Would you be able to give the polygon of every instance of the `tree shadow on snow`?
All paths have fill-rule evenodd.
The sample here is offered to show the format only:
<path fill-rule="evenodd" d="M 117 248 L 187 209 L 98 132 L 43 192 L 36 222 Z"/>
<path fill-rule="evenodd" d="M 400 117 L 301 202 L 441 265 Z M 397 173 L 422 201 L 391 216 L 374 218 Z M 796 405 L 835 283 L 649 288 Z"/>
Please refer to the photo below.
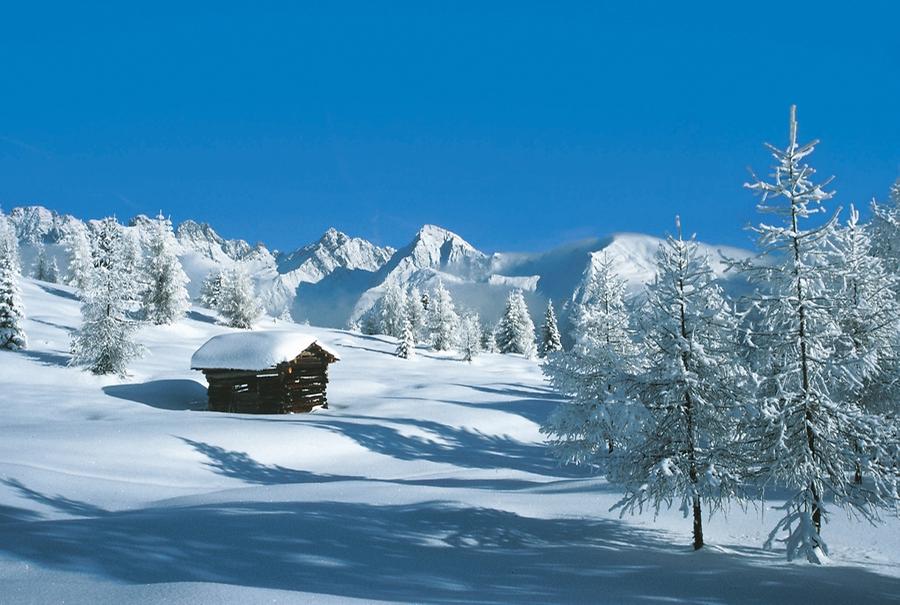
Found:
<path fill-rule="evenodd" d="M 30 521 L 20 518 L 0 525 L 0 552 L 47 567 L 94 574 L 129 583 L 211 582 L 358 598 L 451 604 L 474 603 L 638 602 L 660 600 L 679 603 L 712 602 L 884 602 L 900 596 L 900 580 L 857 568 L 831 566 L 824 569 L 780 563 L 776 556 L 753 549 L 740 549 L 738 553 L 710 552 L 693 553 L 686 547 L 668 545 L 655 533 L 612 520 L 530 518 L 499 510 L 434 501 L 405 505 L 372 505 L 364 503 L 243 501 L 176 507 L 157 507 L 121 512 L 106 512 L 78 519 Z M 29 490 L 30 496 L 45 502 L 54 498 Z"/>
<path fill-rule="evenodd" d="M 75 293 L 64 290 L 58 287 L 55 287 L 46 283 L 40 283 L 36 281 L 33 283 L 49 294 L 71 300 L 79 300 L 78 296 Z"/>
<path fill-rule="evenodd" d="M 193 310 L 187 312 L 186 316 L 188 319 L 200 322 L 212 324 L 216 324 L 217 322 L 216 316 L 200 312 Z"/>
<path fill-rule="evenodd" d="M 25 349 L 20 352 L 25 356 L 43 365 L 47 366 L 68 367 L 71 359 L 70 355 L 58 352 L 48 351 L 41 351 Z"/>
<path fill-rule="evenodd" d="M 184 442 L 209 459 L 205 465 L 218 474 L 253 484 L 266 485 L 338 482 L 347 481 L 362 481 L 402 485 L 499 490 L 513 490 L 544 487 L 553 482 L 544 482 L 510 479 L 474 479 L 452 478 L 416 479 L 380 479 L 362 476 L 325 474 L 321 474 L 274 465 L 261 464 L 244 452 L 228 450 L 215 445 L 179 437 Z"/>
<path fill-rule="evenodd" d="M 112 385 L 103 387 L 104 393 L 110 396 L 165 410 L 205 410 L 207 406 L 207 389 L 201 384 L 193 380 L 185 379 L 167 379 L 135 384 Z"/>
<path fill-rule="evenodd" d="M 486 469 L 505 468 L 553 477 L 591 477 L 590 470 L 569 466 L 560 466 L 548 448 L 542 444 L 522 442 L 505 435 L 494 435 L 422 419 L 369 417 L 344 415 L 340 417 L 310 415 L 302 418 L 274 419 L 260 417 L 232 418 L 240 422 L 280 422 L 297 423 L 322 428 L 349 437 L 368 450 L 403 460 L 424 460 L 469 468 Z M 433 436 L 411 435 L 397 427 L 409 427 Z"/>

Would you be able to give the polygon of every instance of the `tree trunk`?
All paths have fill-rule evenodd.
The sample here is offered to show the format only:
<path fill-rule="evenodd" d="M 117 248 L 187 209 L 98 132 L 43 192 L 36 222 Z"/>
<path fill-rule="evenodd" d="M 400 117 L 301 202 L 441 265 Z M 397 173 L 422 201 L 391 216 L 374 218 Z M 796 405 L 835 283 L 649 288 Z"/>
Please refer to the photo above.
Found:
<path fill-rule="evenodd" d="M 693 500 L 693 546 L 694 550 L 698 550 L 704 546 L 703 530 L 702 523 L 702 512 L 700 499 L 699 495 L 694 495 Z"/>

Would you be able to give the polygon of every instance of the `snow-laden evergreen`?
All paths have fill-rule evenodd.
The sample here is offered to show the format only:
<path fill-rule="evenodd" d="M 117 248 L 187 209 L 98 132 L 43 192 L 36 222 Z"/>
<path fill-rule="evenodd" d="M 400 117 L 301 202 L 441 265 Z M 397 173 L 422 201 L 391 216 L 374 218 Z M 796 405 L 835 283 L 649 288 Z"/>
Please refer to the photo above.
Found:
<path fill-rule="evenodd" d="M 810 223 L 810 218 L 825 211 L 823 203 L 834 194 L 812 180 L 815 170 L 804 162 L 817 143 L 798 144 L 796 115 L 792 106 L 788 145 L 784 150 L 768 145 L 776 161 L 773 181 L 756 180 L 746 186 L 760 196 L 759 210 L 780 217 L 780 224 L 761 224 L 757 229 L 761 255 L 736 264 L 758 288 L 752 300 L 750 337 L 755 348 L 755 368 L 760 384 L 756 397 L 758 408 L 748 441 L 754 458 L 750 466 L 762 481 L 789 489 L 782 516 L 769 537 L 768 545 L 783 534 L 789 560 L 800 556 L 818 564 L 827 559 L 827 547 L 821 535 L 827 505 L 833 503 L 875 521 L 880 507 L 890 506 L 896 498 L 896 474 L 886 457 L 875 456 L 867 462 L 865 485 L 852 480 L 860 451 L 877 451 L 889 436 L 877 418 L 865 412 L 854 398 L 846 396 L 843 381 L 862 382 L 861 365 L 840 355 L 844 343 L 840 297 L 832 281 L 845 260 L 834 248 L 838 217 Z"/>
<path fill-rule="evenodd" d="M 261 307 L 256 297 L 254 285 L 244 265 L 239 264 L 233 268 L 223 271 L 221 275 L 219 295 L 216 309 L 224 320 L 225 324 L 231 327 L 245 329 L 251 329 L 253 323 L 262 313 Z"/>
<path fill-rule="evenodd" d="M 143 274 L 146 283 L 141 294 L 143 317 L 156 325 L 171 324 L 185 316 L 190 304 L 187 286 L 189 280 L 183 269 L 175 251 L 176 241 L 170 220 L 160 214 L 153 223 L 149 237 L 148 248 L 144 257 Z"/>
<path fill-rule="evenodd" d="M 412 323 L 407 316 L 404 320 L 403 332 L 399 340 L 396 350 L 397 357 L 408 359 L 414 357 L 416 341 L 413 330 Z"/>
<path fill-rule="evenodd" d="M 523 293 L 520 289 L 515 289 L 508 296 L 504 312 L 497 327 L 496 338 L 498 348 L 500 353 L 515 353 L 530 357 L 535 356 L 535 331 Z"/>
<path fill-rule="evenodd" d="M 86 228 L 82 224 L 78 223 L 69 230 L 64 237 L 63 243 L 69 256 L 69 261 L 66 278 L 66 284 L 75 287 L 81 294 L 87 289 L 93 267 L 92 249 Z"/>
<path fill-rule="evenodd" d="M 541 339 L 539 347 L 539 354 L 541 358 L 546 357 L 551 353 L 563 350 L 562 349 L 561 337 L 556 316 L 551 299 L 548 303 L 543 323 L 541 327 Z"/>
<path fill-rule="evenodd" d="M 222 270 L 213 270 L 207 274 L 200 286 L 198 297 L 198 302 L 203 306 L 209 309 L 217 309 L 219 302 L 221 292 L 222 274 Z"/>
<path fill-rule="evenodd" d="M 900 178 L 891 187 L 888 203 L 884 204 L 872 203 L 872 220 L 870 228 L 872 235 L 872 253 L 881 259 L 887 272 L 895 276 L 900 276 Z M 900 280 L 894 286 L 895 296 L 900 300 Z"/>
<path fill-rule="evenodd" d="M 125 375 L 129 363 L 142 354 L 142 347 L 134 341 L 134 334 L 139 324 L 130 318 L 129 313 L 135 301 L 137 285 L 127 259 L 129 245 L 122 227 L 112 218 L 101 220 L 95 231 L 94 261 L 90 276 L 82 295 L 82 326 L 73 338 L 71 365 L 81 366 L 96 374 L 114 374 Z"/>
<path fill-rule="evenodd" d="M 495 327 L 489 323 L 485 322 L 482 328 L 482 332 L 480 344 L 482 351 L 489 353 L 497 353 L 497 347 L 495 335 Z"/>
<path fill-rule="evenodd" d="M 17 236 L 6 215 L 0 210 L 0 349 L 17 350 L 26 348 L 27 341 L 23 326 L 25 312 L 19 285 L 20 273 L 20 262 Z"/>
<path fill-rule="evenodd" d="M 647 302 L 641 335 L 645 366 L 633 379 L 633 395 L 641 405 L 641 412 L 630 430 L 620 435 L 626 444 L 610 462 L 607 477 L 626 491 L 619 505 L 625 511 L 634 512 L 649 508 L 656 511 L 676 503 L 693 518 L 693 548 L 698 549 L 704 545 L 702 513 L 703 504 L 714 510 L 739 493 L 744 463 L 741 452 L 733 448 L 739 437 L 736 426 L 748 400 L 748 374 L 737 358 L 735 347 L 738 337 L 738 321 L 716 281 L 709 259 L 699 247 L 695 239 L 683 240 L 678 226 L 678 239 L 670 237 L 657 253 L 657 278 L 647 289 Z"/>
<path fill-rule="evenodd" d="M 451 296 L 441 280 L 428 298 L 426 317 L 430 343 L 433 349 L 437 351 L 446 351 L 453 350 L 457 342 L 460 321 Z"/>
<path fill-rule="evenodd" d="M 411 326 L 413 337 L 417 343 L 421 341 L 426 325 L 425 309 L 422 300 L 422 296 L 418 288 L 411 286 L 406 295 L 406 314 Z"/>
<path fill-rule="evenodd" d="M 482 334 L 482 327 L 478 313 L 470 312 L 463 315 L 460 322 L 460 332 L 458 342 L 459 351 L 464 361 L 470 362 L 482 352 L 481 342 Z"/>
<path fill-rule="evenodd" d="M 48 257 L 46 247 L 42 244 L 38 244 L 38 252 L 33 267 L 32 274 L 35 279 L 55 284 L 58 280 L 58 266 L 54 257 Z"/>
<path fill-rule="evenodd" d="M 605 468 L 609 454 L 623 446 L 622 436 L 630 429 L 634 406 L 628 401 L 627 378 L 637 372 L 640 361 L 638 350 L 632 339 L 632 327 L 625 301 L 626 284 L 616 273 L 608 256 L 604 255 L 588 271 L 576 315 L 575 343 L 571 350 L 551 353 L 542 368 L 552 387 L 568 399 L 556 409 L 542 428 L 556 454 L 565 462 L 590 466 L 601 471 Z"/>
<path fill-rule="evenodd" d="M 403 338 L 407 320 L 407 303 L 406 292 L 395 283 L 391 282 L 387 285 L 378 305 L 379 325 L 379 333 L 399 339 Z"/>

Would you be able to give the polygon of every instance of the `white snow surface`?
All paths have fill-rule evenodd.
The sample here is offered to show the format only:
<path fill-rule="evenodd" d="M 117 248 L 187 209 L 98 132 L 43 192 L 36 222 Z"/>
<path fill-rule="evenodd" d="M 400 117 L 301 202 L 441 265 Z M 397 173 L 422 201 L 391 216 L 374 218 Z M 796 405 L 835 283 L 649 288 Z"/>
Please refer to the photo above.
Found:
<path fill-rule="evenodd" d="M 782 547 L 768 553 L 760 547 L 777 515 L 769 510 L 781 502 L 777 489 L 759 506 L 706 518 L 707 549 L 690 551 L 690 521 L 675 511 L 621 518 L 609 509 L 622 495 L 602 479 L 554 463 L 537 428 L 559 401 L 543 380 L 538 363 L 516 356 L 482 355 L 470 364 L 420 348 L 412 361 L 396 358 L 395 339 L 261 320 L 257 328 L 302 332 L 332 346 L 344 359 L 330 369 L 329 409 L 302 415 L 260 416 L 204 412 L 206 395 L 201 373 L 190 370 L 192 353 L 215 335 L 235 333 L 198 308 L 176 326 L 145 326 L 137 334 L 149 354 L 133 364 L 128 378 L 98 377 L 67 366 L 70 335 L 79 325 L 79 303 L 68 288 L 23 280 L 30 350 L 0 353 L 0 603 L 148 604 L 153 603 L 655 603 L 883 603 L 900 601 L 900 520 L 889 514 L 878 528 L 833 511 L 826 526 L 832 565 L 786 564 Z"/>
<path fill-rule="evenodd" d="M 303 351 L 315 344 L 336 358 L 340 358 L 339 354 L 317 340 L 316 336 L 286 329 L 276 330 L 251 331 L 222 334 L 212 337 L 192 355 L 190 368 L 195 369 L 259 370 L 273 367 L 296 358 Z"/>

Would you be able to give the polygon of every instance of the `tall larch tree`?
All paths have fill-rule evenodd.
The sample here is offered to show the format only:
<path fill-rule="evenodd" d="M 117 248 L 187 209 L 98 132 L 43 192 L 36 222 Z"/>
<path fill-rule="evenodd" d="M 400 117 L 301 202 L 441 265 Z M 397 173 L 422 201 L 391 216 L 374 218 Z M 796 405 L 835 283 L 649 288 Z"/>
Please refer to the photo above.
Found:
<path fill-rule="evenodd" d="M 624 444 L 621 436 L 630 430 L 634 408 L 628 397 L 628 377 L 636 373 L 640 363 L 639 352 L 633 341 L 633 330 L 625 300 L 626 284 L 616 273 L 611 259 L 604 253 L 586 272 L 576 314 L 575 343 L 571 350 L 550 356 L 543 366 L 543 370 L 553 388 L 569 400 L 556 409 L 542 428 L 556 454 L 565 462 L 588 466 L 603 473 L 613 451 L 618 451 Z"/>
<path fill-rule="evenodd" d="M 643 408 L 630 432 L 621 436 L 627 444 L 609 466 L 608 479 L 624 488 L 625 494 L 617 506 L 628 512 L 650 508 L 656 511 L 675 503 L 692 516 L 694 550 L 704 546 L 703 504 L 713 510 L 740 494 L 744 459 L 733 447 L 739 436 L 736 419 L 744 412 L 749 401 L 749 376 L 737 356 L 738 328 L 737 316 L 725 300 L 707 256 L 702 252 L 694 239 L 684 240 L 678 224 L 678 236 L 661 244 L 656 256 L 656 278 L 647 288 L 647 302 L 641 335 L 645 365 L 633 379 L 633 394 Z"/>
<path fill-rule="evenodd" d="M 190 305 L 187 287 L 189 281 L 176 254 L 176 241 L 170 220 L 160 214 L 153 223 L 143 264 L 143 273 L 145 282 L 141 296 L 143 316 L 150 322 L 157 325 L 171 324 L 184 317 Z"/>
<path fill-rule="evenodd" d="M 867 469 L 872 481 L 864 487 L 852 480 L 858 457 L 858 443 L 870 443 L 883 428 L 848 397 L 833 376 L 854 371 L 838 354 L 842 333 L 832 280 L 838 264 L 834 249 L 837 214 L 823 222 L 809 220 L 825 211 L 824 203 L 834 195 L 825 189 L 829 181 L 813 183 L 814 169 L 805 163 L 818 141 L 800 145 L 797 138 L 796 107 L 791 108 L 788 146 L 784 150 L 768 145 L 776 161 L 771 182 L 757 178 L 746 186 L 760 196 L 759 211 L 780 217 L 779 224 L 760 224 L 757 228 L 760 256 L 735 263 L 758 289 L 751 301 L 756 319 L 749 332 L 758 353 L 755 370 L 759 381 L 756 421 L 750 426 L 754 469 L 763 483 L 787 487 L 790 495 L 782 508 L 784 514 L 771 533 L 767 545 L 778 539 L 786 544 L 788 558 L 803 557 L 816 564 L 827 560 L 827 546 L 821 535 L 828 501 L 875 521 L 878 510 L 896 495 L 894 472 L 877 465 Z"/>
<path fill-rule="evenodd" d="M 125 375 L 129 363 L 142 354 L 143 348 L 134 341 L 134 334 L 140 323 L 131 319 L 130 314 L 136 298 L 137 285 L 126 258 L 126 245 L 123 229 L 113 217 L 101 221 L 96 229 L 93 267 L 86 287 L 82 295 L 82 326 L 73 338 L 71 365 L 81 366 L 96 374 L 112 374 Z"/>
<path fill-rule="evenodd" d="M 425 309 L 422 302 L 422 296 L 418 288 L 412 286 L 408 291 L 406 297 L 407 302 L 406 309 L 407 318 L 409 319 L 413 336 L 417 343 L 421 340 L 426 324 Z"/>

